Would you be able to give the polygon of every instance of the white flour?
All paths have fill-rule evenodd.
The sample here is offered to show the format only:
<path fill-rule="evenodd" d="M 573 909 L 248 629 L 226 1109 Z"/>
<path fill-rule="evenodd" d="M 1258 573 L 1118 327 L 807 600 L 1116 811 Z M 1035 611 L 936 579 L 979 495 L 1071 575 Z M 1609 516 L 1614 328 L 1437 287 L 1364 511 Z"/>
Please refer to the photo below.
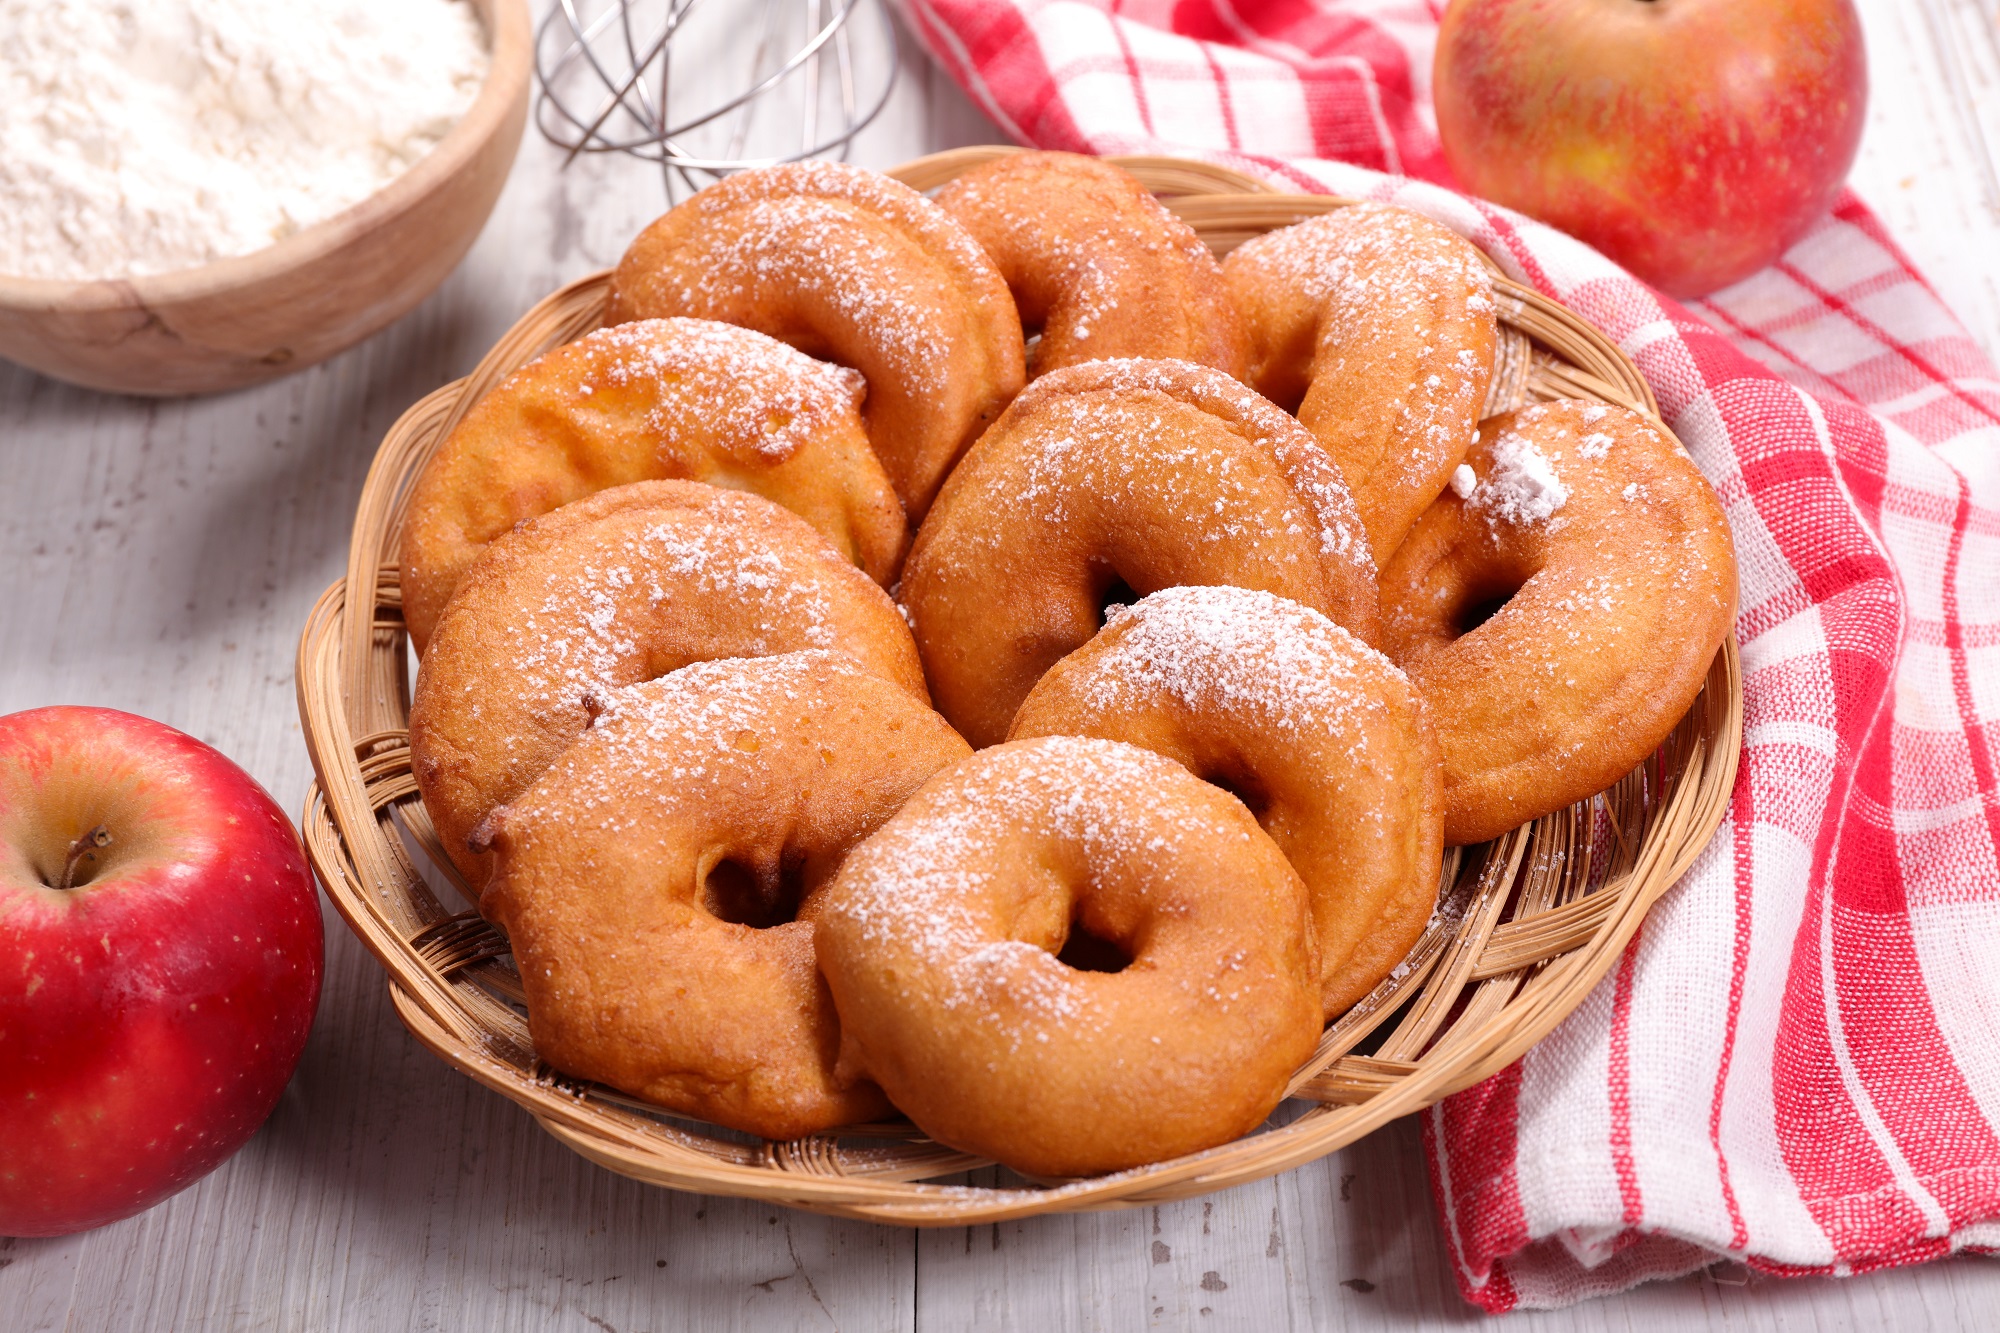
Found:
<path fill-rule="evenodd" d="M 483 29 L 466 0 L 0 0 L 0 274 L 67 279 L 157 273 L 251 252 L 357 203 L 421 158 L 472 105 L 489 64 Z"/>

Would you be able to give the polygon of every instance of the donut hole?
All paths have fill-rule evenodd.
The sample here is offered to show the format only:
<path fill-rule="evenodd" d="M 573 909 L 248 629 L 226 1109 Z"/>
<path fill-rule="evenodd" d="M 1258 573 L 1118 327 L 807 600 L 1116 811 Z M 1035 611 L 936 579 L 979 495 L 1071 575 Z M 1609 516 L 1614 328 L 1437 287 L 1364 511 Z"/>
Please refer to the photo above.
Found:
<path fill-rule="evenodd" d="M 1114 572 L 1097 594 L 1097 624 L 1100 629 L 1107 622 L 1111 608 L 1115 606 L 1129 606 L 1140 600 L 1140 594 L 1121 577 Z"/>
<path fill-rule="evenodd" d="M 1463 606 L 1453 618 L 1454 637 L 1462 637 L 1483 625 L 1502 609 L 1513 598 L 1511 593 L 1507 595 L 1478 599 Z"/>
<path fill-rule="evenodd" d="M 1058 961 L 1075 971 L 1112 974 L 1123 971 L 1133 960 L 1120 945 L 1090 932 L 1080 920 L 1073 920 L 1063 944 L 1056 955 Z"/>
<path fill-rule="evenodd" d="M 1465 636 L 1484 625 L 1502 610 L 1520 590 L 1526 581 L 1508 581 L 1468 587 L 1451 609 L 1447 621 L 1454 639 Z"/>
<path fill-rule="evenodd" d="M 1257 775 L 1244 768 L 1232 766 L 1226 769 L 1202 774 L 1203 780 L 1237 798 L 1253 815 L 1261 820 L 1269 802 L 1269 793 Z"/>
<path fill-rule="evenodd" d="M 1038 355 L 1041 350 L 1043 327 L 1040 323 L 1030 326 L 1023 320 L 1024 344 L 1024 363 L 1028 371 L 1027 378 L 1034 378 Z"/>
<path fill-rule="evenodd" d="M 700 874 L 700 893 L 703 909 L 720 921 L 766 930 L 795 920 L 803 893 L 802 876 L 780 870 L 776 873 L 763 872 L 727 856 L 715 859 Z"/>

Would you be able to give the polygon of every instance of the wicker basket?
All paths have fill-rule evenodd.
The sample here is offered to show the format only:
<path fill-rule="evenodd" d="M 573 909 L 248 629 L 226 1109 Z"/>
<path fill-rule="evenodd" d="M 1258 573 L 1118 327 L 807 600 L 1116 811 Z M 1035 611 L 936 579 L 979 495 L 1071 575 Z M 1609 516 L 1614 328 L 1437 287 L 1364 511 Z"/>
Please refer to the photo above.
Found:
<path fill-rule="evenodd" d="M 918 1226 L 997 1221 L 1036 1213 L 1149 1204 L 1236 1185 L 1305 1164 L 1507 1066 L 1569 1013 L 1612 965 L 1653 902 L 1685 871 L 1719 824 L 1734 780 L 1742 729 L 1741 672 L 1733 640 L 1718 655 L 1700 697 L 1657 754 L 1603 795 L 1446 858 L 1438 913 L 1402 968 L 1327 1030 L 1278 1114 L 1260 1132 L 1201 1154 L 1095 1179 L 1041 1183 L 993 1172 L 994 1186 L 935 1182 L 988 1164 L 933 1142 L 901 1122 L 774 1144 L 678 1117 L 555 1073 L 534 1055 L 505 939 L 477 916 L 437 842 L 410 773 L 406 731 L 410 673 L 395 562 L 406 497 L 434 447 L 472 403 L 522 363 L 597 326 L 607 296 L 608 274 L 573 283 L 533 308 L 465 378 L 425 397 L 398 421 L 382 443 L 359 504 L 346 577 L 319 599 L 303 635 L 297 679 L 304 735 L 318 776 L 303 818 L 306 847 L 334 905 L 387 971 L 395 1010 L 417 1038 L 453 1067 L 521 1104 L 564 1144 L 612 1170 L 654 1184 Z M 1629 359 L 1569 311 L 1502 277 L 1495 280 L 1503 332 L 1489 413 L 1547 397 L 1590 397 L 1655 415 L 1658 407 Z M 1336 198 L 1271 194 L 1252 179 L 1202 164 L 1161 159 L 1122 159 L 1220 252 L 1254 235 L 1342 205 Z M 1006 149 L 966 149 L 918 160 L 893 174 L 925 190 Z"/>

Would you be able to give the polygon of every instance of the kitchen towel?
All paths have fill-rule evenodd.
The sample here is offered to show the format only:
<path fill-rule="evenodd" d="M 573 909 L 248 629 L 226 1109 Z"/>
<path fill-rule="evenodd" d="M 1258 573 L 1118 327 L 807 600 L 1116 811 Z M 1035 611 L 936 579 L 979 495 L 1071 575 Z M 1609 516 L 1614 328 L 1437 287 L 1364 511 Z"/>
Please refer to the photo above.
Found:
<path fill-rule="evenodd" d="M 1731 1257 L 1770 1273 L 1844 1273 L 2000 1246 L 2000 414 L 2000 375 L 1861 202 L 1848 195 L 1772 267 L 1700 303 L 1677 305 L 1562 233 L 1451 191 L 1430 111 L 1429 80 L 1439 4 L 1399 0 L 900 0 L 911 28 L 974 101 L 1019 143 L 1091 153 L 1170 152 L 1201 156 L 1289 188 L 1394 201 L 1446 222 L 1485 248 L 1510 275 L 1569 305 L 1617 340 L 1653 385 L 1666 419 L 1719 491 L 1738 543 L 1747 736 L 1728 819 L 1687 877 L 1656 907 L 1612 974 L 1559 1029 L 1508 1071 L 1427 1111 L 1425 1135 L 1442 1225 L 1464 1295 L 1489 1311 L 1565 1304 Z"/>

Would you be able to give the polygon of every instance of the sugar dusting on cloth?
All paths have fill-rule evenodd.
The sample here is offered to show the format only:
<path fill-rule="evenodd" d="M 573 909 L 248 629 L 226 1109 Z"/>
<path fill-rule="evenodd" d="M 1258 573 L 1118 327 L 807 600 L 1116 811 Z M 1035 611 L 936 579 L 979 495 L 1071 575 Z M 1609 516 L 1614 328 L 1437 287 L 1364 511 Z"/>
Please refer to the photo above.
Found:
<path fill-rule="evenodd" d="M 426 155 L 474 102 L 490 63 L 483 28 L 465 0 L 0 0 L 0 217 L 0 274 L 68 280 L 161 273 L 255 251 L 360 202 Z"/>

